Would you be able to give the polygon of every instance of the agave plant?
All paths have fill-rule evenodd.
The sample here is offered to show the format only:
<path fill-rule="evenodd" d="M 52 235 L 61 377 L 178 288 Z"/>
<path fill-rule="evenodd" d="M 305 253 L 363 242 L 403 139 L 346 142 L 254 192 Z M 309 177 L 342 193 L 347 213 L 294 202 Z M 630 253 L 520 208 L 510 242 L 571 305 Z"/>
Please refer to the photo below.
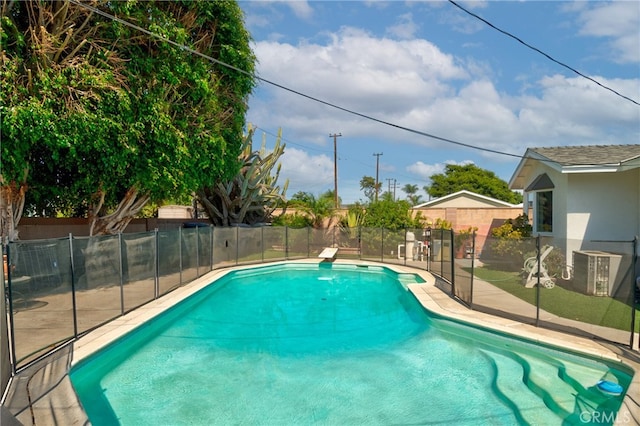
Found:
<path fill-rule="evenodd" d="M 255 129 L 249 124 L 247 133 L 244 138 L 240 156 L 241 168 L 238 174 L 232 180 L 197 190 L 197 197 L 214 225 L 221 226 L 227 226 L 239 224 L 246 224 L 250 225 L 269 221 L 272 213 L 279 205 L 284 203 L 288 179 L 281 188 L 277 183 L 282 165 L 277 161 L 284 152 L 285 145 L 281 143 L 281 129 L 278 134 L 274 149 L 269 153 L 266 148 L 266 139 L 264 135 L 260 150 L 253 151 L 252 139 Z M 275 175 L 271 173 L 275 167 Z"/>
<path fill-rule="evenodd" d="M 362 225 L 365 212 L 360 206 L 356 206 L 356 208 L 351 208 L 341 220 L 338 225 L 340 232 L 342 245 L 349 247 L 351 242 L 357 241 L 359 229 Z"/>

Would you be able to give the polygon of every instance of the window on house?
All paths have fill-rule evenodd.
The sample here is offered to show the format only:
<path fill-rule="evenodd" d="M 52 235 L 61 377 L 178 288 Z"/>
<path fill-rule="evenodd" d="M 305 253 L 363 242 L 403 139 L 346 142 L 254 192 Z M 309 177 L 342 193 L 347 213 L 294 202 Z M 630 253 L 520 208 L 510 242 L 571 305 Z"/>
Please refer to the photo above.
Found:
<path fill-rule="evenodd" d="M 536 193 L 536 232 L 553 232 L 553 226 L 552 191 L 542 191 Z"/>

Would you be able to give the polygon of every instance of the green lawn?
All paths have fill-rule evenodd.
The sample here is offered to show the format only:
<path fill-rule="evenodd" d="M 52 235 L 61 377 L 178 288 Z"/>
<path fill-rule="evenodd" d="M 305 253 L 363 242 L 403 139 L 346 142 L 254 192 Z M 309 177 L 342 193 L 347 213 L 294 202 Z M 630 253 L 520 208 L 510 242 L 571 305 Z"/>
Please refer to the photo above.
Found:
<path fill-rule="evenodd" d="M 540 308 L 546 311 L 562 317 L 587 323 L 624 330 L 629 330 L 631 322 L 631 314 L 632 310 L 630 306 L 618 300 L 608 297 L 600 297 L 587 295 L 564 289 L 559 284 L 551 289 L 540 287 Z M 474 275 L 478 278 L 488 282 L 497 287 L 508 292 L 521 299 L 535 306 L 537 289 L 524 287 L 521 275 L 517 272 L 494 270 L 487 266 L 480 268 L 474 268 Z M 640 331 L 640 310 L 636 308 L 636 331 Z"/>

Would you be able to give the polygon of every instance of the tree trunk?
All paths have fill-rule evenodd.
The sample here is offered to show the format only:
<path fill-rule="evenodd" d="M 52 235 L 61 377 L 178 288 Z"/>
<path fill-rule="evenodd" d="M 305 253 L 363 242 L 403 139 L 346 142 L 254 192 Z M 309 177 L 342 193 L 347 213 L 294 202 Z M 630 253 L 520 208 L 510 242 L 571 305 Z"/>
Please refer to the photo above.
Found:
<path fill-rule="evenodd" d="M 18 239 L 18 234 L 17 227 L 23 212 L 25 201 L 25 194 L 28 186 L 24 183 L 11 182 L 9 185 L 4 184 L 0 176 L 0 237 L 4 238 L 7 237 L 9 241 L 14 241 Z"/>
<path fill-rule="evenodd" d="M 96 194 L 99 200 L 92 210 L 90 217 L 90 236 L 116 234 L 122 232 L 133 218 L 139 213 L 149 200 L 149 194 L 140 194 L 136 188 L 130 188 L 121 201 L 114 212 L 100 217 L 99 213 L 104 203 L 105 194 L 102 192 Z"/>

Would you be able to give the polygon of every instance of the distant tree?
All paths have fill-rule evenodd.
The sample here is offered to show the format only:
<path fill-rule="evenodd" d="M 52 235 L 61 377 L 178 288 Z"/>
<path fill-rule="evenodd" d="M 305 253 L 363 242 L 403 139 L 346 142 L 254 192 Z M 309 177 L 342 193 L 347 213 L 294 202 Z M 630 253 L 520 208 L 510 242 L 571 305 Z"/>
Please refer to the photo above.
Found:
<path fill-rule="evenodd" d="M 312 221 L 307 215 L 296 212 L 292 214 L 288 213 L 282 214 L 274 218 L 271 224 L 277 226 L 286 226 L 294 228 L 303 228 L 307 227 L 312 226 Z"/>
<path fill-rule="evenodd" d="M 496 176 L 493 172 L 480 168 L 473 164 L 461 165 L 447 164 L 444 174 L 435 174 L 431 176 L 431 186 L 425 188 L 429 195 L 433 197 L 442 197 L 463 190 L 469 191 L 510 203 L 517 204 L 522 202 L 522 195 L 509 189 L 507 183 Z"/>
<path fill-rule="evenodd" d="M 293 206 L 291 207 L 299 206 L 303 206 L 309 204 L 315 197 L 311 192 L 298 191 L 290 198 L 288 202 L 288 206 Z"/>
<path fill-rule="evenodd" d="M 321 194 L 320 193 L 320 198 L 325 198 L 329 200 L 335 209 L 337 207 L 335 201 L 335 191 L 330 189 Z M 342 206 L 342 201 L 341 197 L 338 196 L 338 206 Z"/>
<path fill-rule="evenodd" d="M 428 195 L 429 195 L 429 187 L 428 185 L 424 185 L 423 187 L 423 191 Z"/>
<path fill-rule="evenodd" d="M 321 194 L 317 197 L 313 194 L 308 192 L 298 191 L 289 201 L 288 205 L 300 210 L 309 218 L 311 226 L 315 228 L 320 228 L 324 227 L 326 220 L 334 218 L 335 208 L 335 203 L 333 194 L 333 191 L 327 191 Z"/>
<path fill-rule="evenodd" d="M 379 182 L 376 188 L 376 183 L 374 178 L 369 176 L 363 176 L 360 182 L 360 189 L 363 190 L 365 195 L 370 202 L 375 201 L 376 195 L 379 193 L 381 185 Z"/>
<path fill-rule="evenodd" d="M 379 198 L 379 200 L 389 200 L 394 201 L 394 195 L 393 193 L 388 191 L 383 191 L 385 192 L 382 192 Z"/>
<path fill-rule="evenodd" d="M 363 226 L 373 228 L 383 228 L 395 231 L 408 228 L 421 227 L 420 223 L 411 217 L 411 206 L 407 200 L 400 200 L 394 201 L 389 193 L 384 193 L 388 195 L 383 197 L 376 202 L 371 203 L 367 208 L 362 222 Z"/>
<path fill-rule="evenodd" d="M 412 206 L 414 206 L 420 203 L 421 201 L 421 195 L 417 194 L 418 190 L 418 185 L 410 184 L 405 184 L 402 189 L 407 195 L 407 199 Z"/>

